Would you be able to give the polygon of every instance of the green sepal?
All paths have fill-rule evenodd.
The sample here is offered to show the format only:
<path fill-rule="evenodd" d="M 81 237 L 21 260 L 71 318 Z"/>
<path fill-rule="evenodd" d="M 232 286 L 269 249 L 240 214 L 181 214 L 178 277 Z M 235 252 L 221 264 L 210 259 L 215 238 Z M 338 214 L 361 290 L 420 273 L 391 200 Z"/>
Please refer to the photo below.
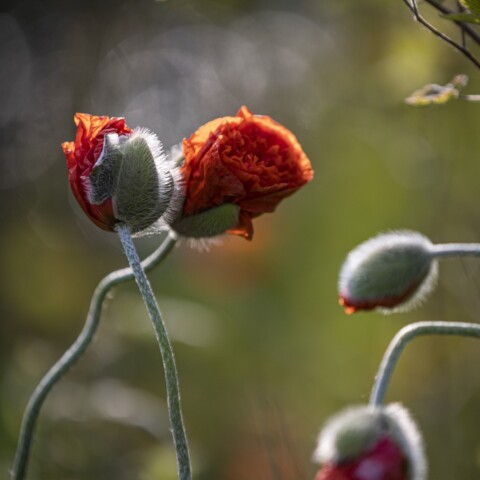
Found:
<path fill-rule="evenodd" d="M 223 234 L 230 229 L 234 228 L 237 224 L 239 219 L 240 207 L 235 204 L 226 203 L 194 215 L 183 217 L 173 223 L 172 228 L 179 234 L 185 237 L 196 238 L 204 238 L 217 236 Z"/>

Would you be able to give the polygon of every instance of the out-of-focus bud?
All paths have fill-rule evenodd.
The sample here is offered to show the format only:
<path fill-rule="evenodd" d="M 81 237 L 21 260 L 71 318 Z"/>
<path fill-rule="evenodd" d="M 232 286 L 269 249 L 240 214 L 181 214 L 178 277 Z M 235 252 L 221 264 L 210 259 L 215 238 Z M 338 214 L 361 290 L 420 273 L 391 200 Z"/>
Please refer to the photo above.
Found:
<path fill-rule="evenodd" d="M 359 406 L 348 409 L 335 416 L 328 421 L 320 434 L 314 457 L 322 466 L 314 480 L 425 480 L 427 473 L 427 467 L 421 435 L 407 410 L 399 404 L 392 404 L 387 406 Z"/>
<path fill-rule="evenodd" d="M 438 266 L 432 251 L 432 243 L 424 236 L 416 232 L 408 231 L 401 231 L 381 234 L 361 244 L 350 252 L 341 269 L 338 288 L 340 304 L 344 306 L 346 313 L 352 313 L 359 310 L 368 310 L 377 309 L 385 313 L 390 313 L 409 310 L 420 304 L 423 300 L 434 288 L 438 274 Z"/>
<path fill-rule="evenodd" d="M 179 177 L 179 168 L 171 163 L 164 154 L 162 145 L 155 134 L 143 128 L 131 129 L 125 125 L 125 119 L 104 117 L 76 113 L 75 120 L 77 127 L 77 134 L 74 142 L 65 142 L 62 146 L 66 156 L 71 188 L 77 200 L 84 211 L 95 224 L 104 230 L 113 231 L 117 223 L 123 223 L 129 226 L 132 233 L 137 235 L 149 231 L 161 217 L 174 218 L 182 207 L 183 201 Z"/>

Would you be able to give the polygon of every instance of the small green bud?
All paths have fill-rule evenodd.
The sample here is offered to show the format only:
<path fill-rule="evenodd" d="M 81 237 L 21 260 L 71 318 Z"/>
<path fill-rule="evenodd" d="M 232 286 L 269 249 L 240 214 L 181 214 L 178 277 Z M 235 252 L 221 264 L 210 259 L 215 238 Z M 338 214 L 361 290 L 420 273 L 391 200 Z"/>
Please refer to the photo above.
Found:
<path fill-rule="evenodd" d="M 418 305 L 435 286 L 438 270 L 437 262 L 434 257 L 431 242 L 424 236 L 415 232 L 406 231 L 381 234 L 363 243 L 350 252 L 341 269 L 339 281 L 339 290 L 340 304 L 344 306 L 347 313 L 352 313 L 359 310 L 365 310 L 378 309 L 384 313 L 399 311 L 405 311 Z"/>

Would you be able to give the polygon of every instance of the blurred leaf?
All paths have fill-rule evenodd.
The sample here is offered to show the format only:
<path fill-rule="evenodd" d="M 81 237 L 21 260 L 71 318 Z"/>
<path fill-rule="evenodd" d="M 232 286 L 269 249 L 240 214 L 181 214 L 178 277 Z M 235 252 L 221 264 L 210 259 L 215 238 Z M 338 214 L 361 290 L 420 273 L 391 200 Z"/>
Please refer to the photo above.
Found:
<path fill-rule="evenodd" d="M 469 78 L 465 75 L 456 75 L 452 81 L 444 86 L 435 84 L 428 84 L 417 90 L 404 100 L 408 105 L 418 106 L 423 106 L 444 104 L 453 99 L 457 99 L 462 88 L 466 86 Z"/>
<path fill-rule="evenodd" d="M 448 20 L 455 21 L 463 22 L 467 23 L 480 24 L 480 16 L 475 14 L 469 13 L 458 13 L 454 14 L 448 14 L 440 15 L 444 18 Z"/>
<path fill-rule="evenodd" d="M 463 6 L 473 13 L 473 14 L 480 15 L 480 0 L 459 0 L 462 6 Z"/>

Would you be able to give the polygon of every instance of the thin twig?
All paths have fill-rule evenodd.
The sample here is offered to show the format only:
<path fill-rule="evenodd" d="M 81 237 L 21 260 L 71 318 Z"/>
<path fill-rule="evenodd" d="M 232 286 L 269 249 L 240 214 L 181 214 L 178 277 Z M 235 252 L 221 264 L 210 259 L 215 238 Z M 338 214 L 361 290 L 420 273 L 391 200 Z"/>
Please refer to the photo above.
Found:
<path fill-rule="evenodd" d="M 459 44 L 443 33 L 437 29 L 426 20 L 420 13 L 417 5 L 416 0 L 403 0 L 409 9 L 413 14 L 415 19 L 429 30 L 435 35 L 443 40 L 449 44 L 454 48 L 459 51 L 473 63 L 480 69 L 480 61 L 478 61 L 468 49 Z"/>
<path fill-rule="evenodd" d="M 468 95 L 467 94 L 463 95 L 460 95 L 459 98 L 465 100 L 472 102 L 480 102 L 480 95 L 478 94 L 472 94 Z"/>
<path fill-rule="evenodd" d="M 462 45 L 464 48 L 468 48 L 466 46 L 466 34 L 464 28 L 460 27 L 461 33 L 461 39 Z M 457 10 L 461 14 L 464 10 L 459 0 L 456 0 L 456 4 Z"/>

